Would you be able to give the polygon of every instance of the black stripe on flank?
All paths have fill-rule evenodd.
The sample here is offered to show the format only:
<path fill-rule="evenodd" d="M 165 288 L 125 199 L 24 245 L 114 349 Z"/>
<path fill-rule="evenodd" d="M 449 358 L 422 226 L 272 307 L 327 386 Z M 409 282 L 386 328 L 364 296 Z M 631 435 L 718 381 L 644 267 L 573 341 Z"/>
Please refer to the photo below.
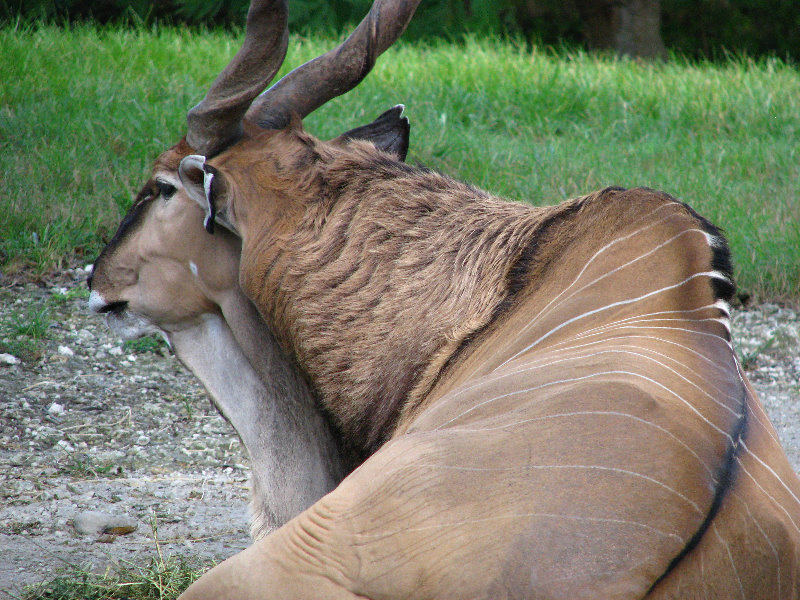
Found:
<path fill-rule="evenodd" d="M 706 517 L 698 529 L 678 555 L 674 557 L 663 574 L 656 579 L 645 596 L 649 594 L 678 567 L 681 561 L 696 548 L 716 517 L 729 490 L 733 487 L 737 473 L 736 464 L 739 452 L 746 435 L 748 420 L 747 389 L 742 385 L 743 398 L 740 405 L 741 414 L 731 434 L 731 440 L 724 460 L 717 475 L 717 484 L 712 502 Z"/>

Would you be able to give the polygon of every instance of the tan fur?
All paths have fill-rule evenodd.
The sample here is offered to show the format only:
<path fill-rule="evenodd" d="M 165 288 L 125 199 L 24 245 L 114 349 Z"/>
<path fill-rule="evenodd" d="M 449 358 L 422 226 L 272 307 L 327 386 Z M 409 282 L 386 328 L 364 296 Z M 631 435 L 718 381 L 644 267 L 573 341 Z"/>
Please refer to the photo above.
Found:
<path fill-rule="evenodd" d="M 437 173 L 417 171 L 377 153 L 370 145 L 357 145 L 343 150 L 313 139 L 296 128 L 264 135 L 229 156 L 224 154 L 211 163 L 221 172 L 232 201 L 228 208 L 244 239 L 242 287 L 256 302 L 282 342 L 305 365 L 338 424 L 353 443 L 371 453 L 392 434 L 402 406 L 412 406 L 423 399 L 443 367 L 464 340 L 487 325 L 508 294 L 508 274 L 544 219 L 556 213 L 501 201 Z M 268 181 L 264 203 L 237 203 L 236 198 L 247 198 L 247 190 L 263 187 Z M 277 151 L 264 153 L 263 146 L 268 137 Z M 446 219 L 449 228 L 438 227 Z"/>
<path fill-rule="evenodd" d="M 167 337 L 177 357 L 200 379 L 218 409 L 235 428 L 250 455 L 252 466 L 251 534 L 257 540 L 305 508 L 334 487 L 359 459 L 354 452 L 340 446 L 303 373 L 278 347 L 269 329 L 237 284 L 242 241 L 221 228 L 213 238 L 201 226 L 204 214 L 185 189 L 204 182 L 180 180 L 179 163 L 194 150 L 183 140 L 156 159 L 153 172 L 113 238 L 95 262 L 91 284 L 90 309 L 106 314 L 108 325 L 125 338 L 157 332 Z M 374 144 L 402 160 L 408 149 L 409 124 L 397 105 L 367 124 L 349 131 L 329 143 L 332 148 Z"/>
<path fill-rule="evenodd" d="M 553 207 L 537 208 L 504 201 L 441 175 L 400 165 L 367 147 L 345 152 L 309 137 L 297 126 L 255 137 L 210 161 L 221 182 L 213 202 L 243 236 L 240 282 L 287 349 L 308 372 L 326 406 L 351 441 L 372 455 L 333 492 L 264 541 L 212 570 L 186 592 L 185 598 L 535 598 L 687 598 L 702 583 L 710 597 L 796 598 L 800 556 L 800 485 L 731 349 L 725 300 L 731 293 L 725 244 L 715 227 L 669 196 L 649 190 L 606 190 Z"/>
<path fill-rule="evenodd" d="M 418 2 L 377 1 L 356 31 L 339 47 L 293 71 L 253 102 L 284 56 L 286 2 L 253 2 L 243 47 L 189 118 L 189 139 L 206 155 L 186 157 L 178 168 L 188 194 L 216 220 L 242 235 L 239 281 L 285 349 L 307 373 L 346 440 L 368 458 L 331 492 L 279 529 L 208 572 L 184 593 L 183 600 L 356 599 L 416 600 L 517 599 L 799 598 L 800 594 L 800 484 L 732 349 L 728 301 L 734 289 L 727 246 L 719 230 L 684 204 L 651 189 L 605 190 L 546 209 L 509 203 L 438 174 L 407 167 L 367 144 L 320 143 L 301 129 L 300 118 L 358 83 L 406 25 Z M 270 131 L 238 123 L 244 113 Z M 137 269 L 119 270 L 119 281 L 131 280 Z"/>
<path fill-rule="evenodd" d="M 126 337 L 158 332 L 166 336 L 178 358 L 200 379 L 216 407 L 235 428 L 251 459 L 251 534 L 255 540 L 277 528 L 335 487 L 352 466 L 352 458 L 338 446 L 328 420 L 324 417 L 308 383 L 295 364 L 279 349 L 267 326 L 239 288 L 237 274 L 241 248 L 240 240 L 222 229 L 214 238 L 202 229 L 203 213 L 182 188 L 176 173 L 179 161 L 192 150 L 183 142 L 161 155 L 155 163 L 152 180 L 147 183 L 116 237 L 95 262 L 91 286 L 94 311 L 118 305 L 106 315 L 111 328 Z M 176 190 L 168 199 L 160 196 L 155 180 L 174 182 Z"/>

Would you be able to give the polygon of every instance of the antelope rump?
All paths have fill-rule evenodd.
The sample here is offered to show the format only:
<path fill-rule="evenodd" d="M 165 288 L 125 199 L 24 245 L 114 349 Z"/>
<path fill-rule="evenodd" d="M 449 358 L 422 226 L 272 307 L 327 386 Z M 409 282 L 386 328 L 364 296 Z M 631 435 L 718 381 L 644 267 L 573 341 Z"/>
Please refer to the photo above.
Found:
<path fill-rule="evenodd" d="M 278 458 L 254 463 L 254 469 L 281 469 L 281 445 L 291 439 L 293 455 L 312 455 L 297 477 L 314 478 L 327 447 L 340 464 L 327 475 L 359 465 L 319 500 L 311 492 L 274 520 L 278 528 L 199 578 L 182 599 L 700 598 L 797 598 L 800 557 L 800 484 L 731 346 L 729 302 L 734 292 L 729 252 L 721 231 L 682 202 L 656 190 L 610 188 L 548 208 L 509 202 L 443 175 L 403 163 L 401 155 L 374 133 L 322 142 L 303 130 L 301 119 L 332 98 L 353 88 L 406 27 L 418 2 L 380 1 L 342 45 L 291 72 L 262 94 L 282 63 L 287 43 L 285 2 L 255 0 L 250 7 L 244 44 L 198 106 L 189 111 L 187 137 L 157 160 L 153 178 L 94 267 L 91 307 L 109 314 L 111 324 L 134 323 L 128 334 L 158 329 L 169 334 L 215 314 L 223 323 L 195 338 L 211 357 L 194 363 L 200 379 L 234 351 L 214 349 L 228 316 L 206 270 L 222 264 L 228 275 L 219 286 L 251 311 L 250 336 L 221 345 L 241 348 L 229 367 L 255 371 L 251 385 L 258 390 L 270 384 L 270 366 L 258 366 L 260 352 L 279 357 L 282 389 L 228 396 L 223 411 L 238 430 L 272 410 L 286 416 L 265 438 L 258 427 L 242 438 Z M 170 291 L 147 242 L 192 230 L 187 242 L 193 257 L 222 252 L 213 265 L 201 264 L 173 246 L 163 252 L 184 270 L 181 288 Z M 253 474 L 279 488 L 273 499 L 293 494 L 291 468 L 280 478 Z M 391 140 L 403 139 L 396 112 L 387 128 Z M 296 412 L 298 390 L 307 380 L 303 412 Z M 195 302 L 173 319 L 168 308 Z M 314 432 L 323 431 L 335 438 L 322 445 Z"/>

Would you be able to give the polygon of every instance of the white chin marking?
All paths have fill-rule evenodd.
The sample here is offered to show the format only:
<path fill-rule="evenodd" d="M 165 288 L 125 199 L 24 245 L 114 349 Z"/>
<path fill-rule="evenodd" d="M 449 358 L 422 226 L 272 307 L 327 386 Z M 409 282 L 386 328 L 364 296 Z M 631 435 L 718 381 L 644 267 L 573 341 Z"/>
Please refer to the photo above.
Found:
<path fill-rule="evenodd" d="M 189 268 L 192 274 L 197 277 L 198 275 L 198 270 L 197 266 L 193 261 L 189 261 Z"/>
<path fill-rule="evenodd" d="M 93 312 L 98 312 L 107 305 L 107 303 L 100 294 L 99 292 L 95 291 L 91 291 L 88 303 L 89 310 Z"/>

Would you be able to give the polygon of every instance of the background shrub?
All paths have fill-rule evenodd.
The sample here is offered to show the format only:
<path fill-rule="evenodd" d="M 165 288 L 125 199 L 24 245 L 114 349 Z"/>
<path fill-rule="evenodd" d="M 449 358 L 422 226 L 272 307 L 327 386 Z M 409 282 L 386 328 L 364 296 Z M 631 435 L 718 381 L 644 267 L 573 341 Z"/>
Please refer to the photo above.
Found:
<path fill-rule="evenodd" d="M 718 59 L 732 53 L 754 56 L 772 55 L 796 61 L 800 58 L 800 3 L 796 0 L 661 0 L 661 33 L 666 47 L 689 57 Z M 406 39 L 434 38 L 459 39 L 467 32 L 478 34 L 510 35 L 546 45 L 585 46 L 585 26 L 579 18 L 575 0 L 424 0 L 405 35 Z M 238 27 L 243 25 L 249 0 L 0 0 L 0 22 L 35 21 L 70 23 L 86 21 L 139 24 L 167 23 L 209 27 Z M 358 22 L 369 8 L 372 0 L 290 0 L 290 27 L 293 32 L 310 33 L 338 33 Z M 610 0 L 595 0 L 600 5 Z"/>

